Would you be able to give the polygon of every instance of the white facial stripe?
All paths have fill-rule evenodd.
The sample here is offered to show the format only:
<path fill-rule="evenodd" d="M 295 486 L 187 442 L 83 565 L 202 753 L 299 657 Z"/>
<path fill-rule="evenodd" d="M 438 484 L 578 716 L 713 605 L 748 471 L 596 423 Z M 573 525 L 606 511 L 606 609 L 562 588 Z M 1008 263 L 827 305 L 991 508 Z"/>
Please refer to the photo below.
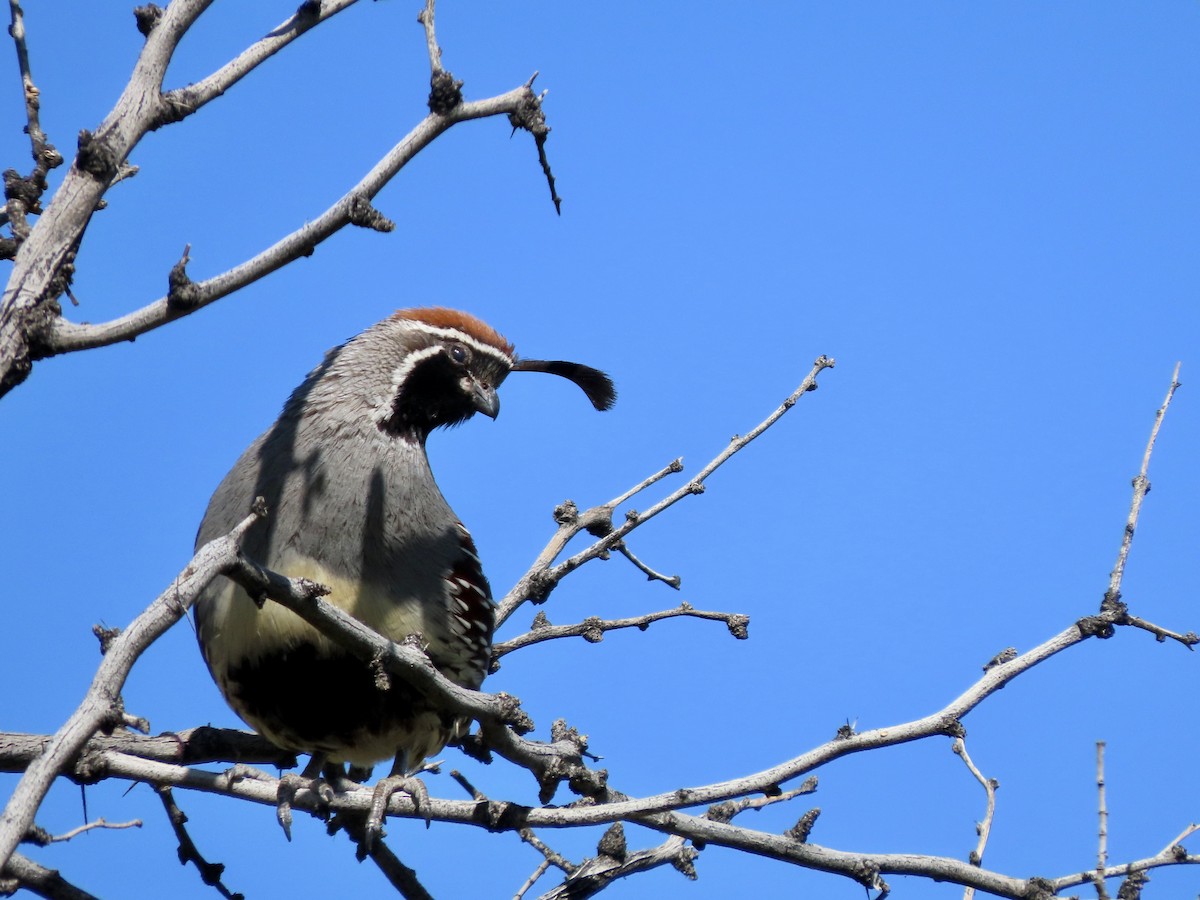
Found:
<path fill-rule="evenodd" d="M 391 417 L 393 409 L 393 401 L 400 386 L 416 366 L 425 360 L 441 353 L 444 349 L 439 345 L 435 345 L 407 354 L 400 365 L 394 371 L 391 380 L 391 393 L 386 397 L 380 399 L 378 404 L 372 414 L 372 418 L 378 425 Z"/>
<path fill-rule="evenodd" d="M 443 339 L 455 341 L 469 346 L 477 352 L 489 355 L 507 366 L 511 366 L 513 362 L 511 357 L 493 345 L 481 341 L 457 329 L 436 327 L 419 320 L 408 320 L 413 328 Z"/>

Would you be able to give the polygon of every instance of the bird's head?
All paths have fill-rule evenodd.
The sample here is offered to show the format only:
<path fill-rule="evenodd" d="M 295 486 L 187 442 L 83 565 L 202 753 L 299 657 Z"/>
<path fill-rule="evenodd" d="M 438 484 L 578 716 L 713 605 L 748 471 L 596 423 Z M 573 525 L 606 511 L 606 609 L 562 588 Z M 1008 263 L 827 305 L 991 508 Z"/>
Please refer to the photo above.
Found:
<path fill-rule="evenodd" d="M 606 410 L 614 404 L 616 395 L 612 381 L 606 374 L 590 367 L 566 361 L 518 359 L 512 344 L 480 319 L 463 312 L 437 307 L 401 310 L 360 336 L 374 349 L 385 348 L 382 352 L 391 365 L 384 388 L 384 368 L 371 365 L 384 395 L 376 397 L 376 417 L 379 428 L 396 435 L 413 435 L 423 440 L 436 427 L 459 425 L 478 412 L 495 419 L 499 411 L 498 387 L 512 371 L 538 371 L 559 375 L 572 381 L 582 389 L 597 410 Z"/>

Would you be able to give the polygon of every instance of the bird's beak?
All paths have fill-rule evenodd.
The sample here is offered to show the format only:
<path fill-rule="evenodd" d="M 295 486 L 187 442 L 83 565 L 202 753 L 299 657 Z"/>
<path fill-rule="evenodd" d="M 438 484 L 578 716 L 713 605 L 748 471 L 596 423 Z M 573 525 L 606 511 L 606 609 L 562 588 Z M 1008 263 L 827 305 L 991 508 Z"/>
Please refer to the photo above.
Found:
<path fill-rule="evenodd" d="M 492 386 L 475 383 L 472 398 L 476 410 L 494 420 L 499 413 L 500 403 L 496 389 Z"/>

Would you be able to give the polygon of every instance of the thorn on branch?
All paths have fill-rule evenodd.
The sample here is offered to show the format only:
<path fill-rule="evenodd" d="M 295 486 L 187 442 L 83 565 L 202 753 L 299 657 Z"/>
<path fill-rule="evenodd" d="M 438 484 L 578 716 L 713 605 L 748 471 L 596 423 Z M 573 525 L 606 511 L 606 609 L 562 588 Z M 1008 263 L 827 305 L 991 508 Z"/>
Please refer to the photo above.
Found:
<path fill-rule="evenodd" d="M 52 834 L 44 828 L 35 824 L 30 827 L 23 838 L 21 843 L 27 843 L 39 847 L 44 847 L 49 845 L 54 839 Z"/>
<path fill-rule="evenodd" d="M 376 209 L 369 200 L 361 195 L 357 194 L 351 198 L 348 217 L 351 224 L 367 228 L 384 233 L 389 233 L 395 229 L 395 223 Z"/>
<path fill-rule="evenodd" d="M 1084 617 L 1078 620 L 1076 624 L 1083 637 L 1097 637 L 1101 639 L 1111 638 L 1115 632 L 1113 625 L 1104 615 Z"/>
<path fill-rule="evenodd" d="M 557 719 L 551 725 L 551 738 L 554 743 L 567 742 L 573 745 L 581 755 L 588 755 L 588 736 L 580 734 L 576 728 L 570 725 L 563 719 Z"/>
<path fill-rule="evenodd" d="M 125 727 L 145 735 L 149 735 L 150 731 L 150 725 L 149 720 L 143 717 L 122 713 L 121 718 L 121 724 Z"/>
<path fill-rule="evenodd" d="M 551 130 L 546 121 L 542 106 L 542 96 L 535 95 L 531 87 L 533 79 L 537 77 L 536 71 L 526 86 L 526 92 L 517 110 L 509 114 L 508 118 L 514 132 L 519 129 L 529 131 L 534 137 L 541 166 L 547 182 L 556 211 L 561 216 L 561 199 L 557 193 L 554 179 L 545 150 L 545 143 Z"/>
<path fill-rule="evenodd" d="M 118 172 L 117 160 L 107 141 L 98 137 L 88 130 L 84 129 L 79 132 L 77 143 L 77 155 L 75 161 L 76 168 L 89 175 L 107 186 Z"/>
<path fill-rule="evenodd" d="M 726 624 L 732 636 L 739 640 L 745 640 L 749 637 L 748 633 L 749 617 L 743 614 L 734 614 L 729 617 Z"/>
<path fill-rule="evenodd" d="M 462 89 L 464 81 L 455 79 L 451 73 L 441 70 L 431 75 L 428 106 L 433 115 L 446 116 L 462 103 L 463 99 Z"/>
<path fill-rule="evenodd" d="M 613 529 L 611 508 L 601 506 L 589 510 L 585 530 L 590 534 L 596 537 L 606 537 Z"/>
<path fill-rule="evenodd" d="M 169 273 L 168 280 L 167 304 L 173 309 L 181 311 L 191 310 L 197 307 L 200 299 L 198 290 L 188 275 L 186 269 L 190 259 L 190 244 L 186 244 L 180 259 L 172 268 Z"/>
<path fill-rule="evenodd" d="M 192 85 L 170 91 L 162 96 L 163 101 L 158 110 L 158 114 L 150 125 L 150 130 L 154 130 L 183 120 L 196 111 L 201 106 L 201 101 Z"/>
<path fill-rule="evenodd" d="M 623 826 L 621 822 L 614 822 L 598 842 L 597 852 L 601 855 L 623 862 L 627 858 L 628 852 Z"/>
<path fill-rule="evenodd" d="M 577 506 L 572 500 L 568 499 L 556 506 L 553 511 L 553 520 L 561 527 L 572 526 L 578 521 L 579 511 Z"/>
<path fill-rule="evenodd" d="M 1008 647 L 996 655 L 981 667 L 985 672 L 1011 661 L 1018 655 L 1015 647 Z"/>
<path fill-rule="evenodd" d="M 105 655 L 115 639 L 120 635 L 121 631 L 120 627 L 112 628 L 106 628 L 98 624 L 92 627 L 92 632 L 99 641 L 101 655 Z"/>
<path fill-rule="evenodd" d="M 22 176 L 15 170 L 10 168 L 3 172 L 5 198 L 9 201 L 17 201 L 21 203 L 24 210 L 34 214 L 42 212 L 39 206 L 41 191 L 33 178 L 26 178 Z"/>
<path fill-rule="evenodd" d="M 794 826 L 785 832 L 785 836 L 799 843 L 806 843 L 814 826 L 816 821 L 821 813 L 820 807 L 816 807 L 809 810 L 802 815 Z"/>
<path fill-rule="evenodd" d="M 148 38 L 161 19 L 164 14 L 164 10 L 155 4 L 148 4 L 134 8 L 134 13 L 138 30 L 143 36 Z"/>
<path fill-rule="evenodd" d="M 1141 900 L 1143 886 L 1150 880 L 1144 871 L 1130 871 L 1118 890 L 1117 900 Z"/>
<path fill-rule="evenodd" d="M 297 19 L 306 20 L 310 20 L 307 24 L 311 27 L 311 21 L 319 18 L 321 10 L 321 4 L 320 0 L 304 0 L 297 9 L 296 14 Z"/>
<path fill-rule="evenodd" d="M 528 586 L 527 599 L 535 605 L 543 603 L 548 599 L 557 582 L 552 575 L 545 571 L 539 571 L 532 574 L 529 579 Z"/>
<path fill-rule="evenodd" d="M 965 728 L 959 719 L 953 716 L 946 716 L 939 724 L 938 733 L 947 736 L 958 739 L 964 739 L 967 733 Z"/>
<path fill-rule="evenodd" d="M 672 867 L 674 868 L 689 880 L 695 881 L 699 878 L 693 860 L 699 855 L 698 850 L 684 845 L 678 854 L 672 857 L 671 862 Z"/>
<path fill-rule="evenodd" d="M 496 700 L 500 703 L 501 709 L 499 718 L 511 727 L 514 732 L 519 735 L 524 735 L 533 731 L 535 727 L 533 720 L 521 708 L 519 698 L 505 692 L 501 692 L 495 695 Z"/>

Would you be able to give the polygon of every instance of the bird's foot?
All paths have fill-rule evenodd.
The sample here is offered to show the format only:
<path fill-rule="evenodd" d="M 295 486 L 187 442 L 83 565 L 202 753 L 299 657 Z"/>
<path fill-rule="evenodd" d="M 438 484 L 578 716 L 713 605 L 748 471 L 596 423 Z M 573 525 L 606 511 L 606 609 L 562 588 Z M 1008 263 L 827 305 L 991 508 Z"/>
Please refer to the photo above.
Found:
<path fill-rule="evenodd" d="M 368 853 L 384 834 L 383 823 L 391 795 L 400 792 L 408 793 L 416 810 L 423 813 L 427 828 L 431 822 L 430 798 L 426 787 L 422 781 L 414 776 L 393 774 L 380 780 L 374 788 L 370 812 L 367 817 L 364 834 L 365 849 Z"/>
<path fill-rule="evenodd" d="M 276 817 L 289 842 L 291 840 L 292 804 L 298 792 L 303 789 L 311 790 L 317 797 L 319 804 L 325 808 L 323 817 L 327 818 L 327 808 L 334 798 L 334 789 L 324 778 L 320 777 L 321 764 L 315 757 L 300 775 L 289 773 L 282 775 L 278 781 Z"/>

